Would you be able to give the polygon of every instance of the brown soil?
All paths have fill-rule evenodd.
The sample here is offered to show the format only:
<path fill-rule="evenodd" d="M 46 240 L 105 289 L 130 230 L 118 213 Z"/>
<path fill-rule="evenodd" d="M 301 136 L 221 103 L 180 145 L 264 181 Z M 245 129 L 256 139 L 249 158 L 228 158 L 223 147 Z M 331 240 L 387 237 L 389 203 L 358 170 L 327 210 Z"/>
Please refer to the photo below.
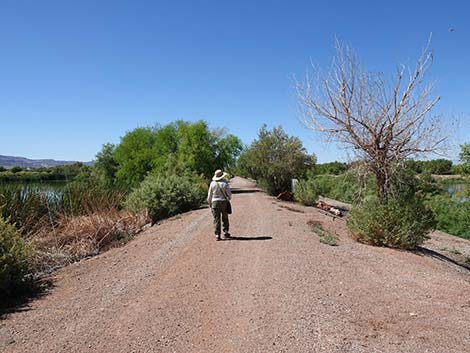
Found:
<path fill-rule="evenodd" d="M 57 272 L 54 279 L 55 287 L 46 295 L 0 321 L 0 352 L 325 352 L 470 352 L 470 271 L 436 252 L 428 251 L 413 253 L 363 245 L 352 241 L 347 234 L 344 219 L 331 217 L 315 209 L 283 203 L 254 190 L 249 181 L 237 178 L 232 182 L 242 193 L 235 193 L 233 203 L 234 213 L 231 217 L 233 240 L 216 242 L 212 233 L 210 211 L 204 208 L 166 221 L 146 231 L 125 246 L 67 267 Z M 432 249 L 459 247 L 460 256 L 470 256 L 468 242 L 440 233 L 430 243 Z M 337 238 L 338 246 L 323 245 L 307 221 L 319 222 L 323 228 Z"/>

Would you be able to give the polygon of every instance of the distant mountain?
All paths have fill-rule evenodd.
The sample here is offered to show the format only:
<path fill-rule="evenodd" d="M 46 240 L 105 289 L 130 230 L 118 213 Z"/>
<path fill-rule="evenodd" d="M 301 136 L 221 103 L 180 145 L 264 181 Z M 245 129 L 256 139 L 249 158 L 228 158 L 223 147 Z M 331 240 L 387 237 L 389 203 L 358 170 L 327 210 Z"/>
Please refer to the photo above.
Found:
<path fill-rule="evenodd" d="M 59 161 L 51 159 L 29 159 L 22 157 L 8 156 L 0 155 L 0 165 L 8 169 L 13 167 L 18 166 L 24 168 L 33 168 L 48 167 L 52 167 L 62 165 L 68 165 L 73 164 L 78 162 L 76 161 Z M 86 165 L 91 165 L 93 162 L 80 162 Z"/>

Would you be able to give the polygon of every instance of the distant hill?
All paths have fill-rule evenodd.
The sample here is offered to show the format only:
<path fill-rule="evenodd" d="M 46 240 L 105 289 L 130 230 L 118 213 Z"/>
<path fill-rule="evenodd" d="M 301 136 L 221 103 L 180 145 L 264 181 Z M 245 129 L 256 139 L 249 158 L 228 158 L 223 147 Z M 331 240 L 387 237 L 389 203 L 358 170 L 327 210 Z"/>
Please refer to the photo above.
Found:
<path fill-rule="evenodd" d="M 0 155 L 0 165 L 8 169 L 13 167 L 18 166 L 24 168 L 33 168 L 48 167 L 52 167 L 62 165 L 68 165 L 73 164 L 78 162 L 76 161 L 61 161 L 50 159 L 30 159 L 22 157 L 8 156 Z M 80 162 L 86 165 L 91 165 L 93 162 Z"/>

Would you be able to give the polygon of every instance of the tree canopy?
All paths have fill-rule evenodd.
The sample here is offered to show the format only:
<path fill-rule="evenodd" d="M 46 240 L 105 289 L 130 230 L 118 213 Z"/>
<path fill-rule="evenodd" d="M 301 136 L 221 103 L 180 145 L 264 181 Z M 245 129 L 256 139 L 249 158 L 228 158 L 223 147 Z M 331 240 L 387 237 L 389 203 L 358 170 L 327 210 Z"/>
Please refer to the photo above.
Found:
<path fill-rule="evenodd" d="M 203 121 L 192 122 L 177 121 L 164 126 L 146 127 L 139 127 L 129 132 L 122 137 L 120 143 L 116 146 L 108 144 L 104 145 L 101 151 L 97 154 L 95 163 L 100 176 L 107 183 L 114 183 L 127 187 L 136 187 L 151 171 L 156 173 L 172 169 L 188 169 L 209 179 L 215 169 L 226 169 L 232 167 L 242 148 L 242 143 L 236 136 L 227 134 L 222 130 L 211 131 L 207 123 Z"/>
<path fill-rule="evenodd" d="M 299 138 L 290 136 L 279 126 L 269 130 L 265 124 L 259 131 L 258 137 L 240 156 L 238 162 L 238 168 L 240 173 L 255 179 L 272 194 L 276 194 L 285 191 L 290 190 L 291 178 L 301 178 L 316 162 L 316 156 L 308 154 Z"/>

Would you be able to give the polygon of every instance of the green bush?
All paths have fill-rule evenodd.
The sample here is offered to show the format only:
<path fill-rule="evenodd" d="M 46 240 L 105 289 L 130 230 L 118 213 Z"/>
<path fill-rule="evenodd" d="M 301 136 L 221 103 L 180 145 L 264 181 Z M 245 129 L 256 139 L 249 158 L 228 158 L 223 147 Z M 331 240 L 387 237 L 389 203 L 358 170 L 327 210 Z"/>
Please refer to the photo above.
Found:
<path fill-rule="evenodd" d="M 427 239 L 430 232 L 435 229 L 436 224 L 431 211 L 425 207 L 421 199 L 414 197 L 410 199 L 401 201 L 394 199 L 390 199 L 385 202 L 381 202 L 376 198 L 368 198 L 353 208 L 348 218 L 347 224 L 350 231 L 359 241 L 373 245 L 405 249 L 413 249 L 420 245 Z"/>
<path fill-rule="evenodd" d="M 365 196 L 373 194 L 374 190 L 374 180 L 371 176 L 365 180 L 361 180 L 354 172 L 349 172 L 338 176 L 328 175 L 309 176 L 308 180 L 302 180 L 297 184 L 294 196 L 297 202 L 307 205 L 313 205 L 317 199 L 319 195 L 331 198 L 342 202 L 353 203 Z"/>
<path fill-rule="evenodd" d="M 9 223 L 0 216 L 0 297 L 4 298 L 13 292 L 24 288 L 28 283 L 27 279 L 30 268 L 30 264 L 31 248 L 21 237 L 19 232 L 15 226 Z"/>
<path fill-rule="evenodd" d="M 206 196 L 207 188 L 204 188 L 205 183 L 201 178 L 189 173 L 178 175 L 176 174 L 161 174 L 149 175 L 128 197 L 125 203 L 126 207 L 132 211 L 137 212 L 147 209 L 153 222 L 184 212 L 194 209 L 199 208 L 205 200 Z"/>
<path fill-rule="evenodd" d="M 297 184 L 295 188 L 294 197 L 295 201 L 299 202 L 307 206 L 314 206 L 320 194 L 314 179 L 308 179 L 306 180 L 300 180 Z"/>
<path fill-rule="evenodd" d="M 435 195 L 427 200 L 427 204 L 431 207 L 438 225 L 438 229 L 442 230 L 446 232 L 463 238 L 470 239 L 470 199 L 466 199 L 460 200 L 458 196 L 454 197 L 444 194 L 440 195 Z"/>
<path fill-rule="evenodd" d="M 316 175 L 327 174 L 334 175 L 338 175 L 342 174 L 346 172 L 349 166 L 345 163 L 334 161 L 336 162 L 330 162 L 321 164 L 317 164 L 311 169 L 312 173 Z"/>

